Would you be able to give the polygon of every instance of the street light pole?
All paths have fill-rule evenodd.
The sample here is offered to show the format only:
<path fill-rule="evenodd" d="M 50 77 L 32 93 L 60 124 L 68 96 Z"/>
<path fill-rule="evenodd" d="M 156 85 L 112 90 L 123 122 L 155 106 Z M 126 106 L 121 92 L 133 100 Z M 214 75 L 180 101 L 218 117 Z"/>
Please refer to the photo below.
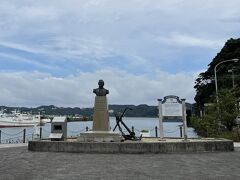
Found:
<path fill-rule="evenodd" d="M 215 82 L 216 96 L 217 104 L 219 100 L 218 97 L 218 92 L 217 79 L 217 75 L 216 70 L 218 66 L 224 63 L 234 61 L 232 62 L 237 62 L 240 60 L 238 59 L 229 59 L 231 60 L 227 60 L 220 62 L 216 65 L 215 66 L 214 68 Z"/>

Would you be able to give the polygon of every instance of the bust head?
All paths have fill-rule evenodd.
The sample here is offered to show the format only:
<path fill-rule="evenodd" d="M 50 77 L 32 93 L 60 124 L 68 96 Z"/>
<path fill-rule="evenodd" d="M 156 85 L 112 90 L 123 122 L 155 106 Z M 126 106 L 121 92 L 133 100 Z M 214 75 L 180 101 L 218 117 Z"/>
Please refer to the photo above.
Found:
<path fill-rule="evenodd" d="M 94 93 L 98 96 L 106 96 L 106 94 L 109 94 L 109 90 L 108 90 L 103 87 L 104 85 L 104 81 L 103 80 L 99 80 L 98 85 L 100 86 L 98 88 L 93 90 L 93 94 Z"/>
<path fill-rule="evenodd" d="M 99 86 L 99 88 L 103 88 L 104 85 L 104 81 L 103 80 L 99 80 L 98 84 Z"/>

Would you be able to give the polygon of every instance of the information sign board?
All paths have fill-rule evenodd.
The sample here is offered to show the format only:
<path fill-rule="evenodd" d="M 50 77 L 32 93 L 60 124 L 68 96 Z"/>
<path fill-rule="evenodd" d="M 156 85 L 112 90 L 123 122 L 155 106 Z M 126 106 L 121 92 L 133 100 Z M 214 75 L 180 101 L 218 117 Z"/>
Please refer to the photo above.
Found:
<path fill-rule="evenodd" d="M 169 96 L 165 96 L 163 100 L 162 99 L 158 99 L 159 105 L 159 122 L 160 134 L 160 138 L 162 141 L 164 137 L 163 128 L 163 118 L 166 117 L 175 117 L 179 118 L 182 117 L 183 123 L 184 140 L 187 140 L 187 130 L 186 111 L 186 104 L 185 99 L 181 99 L 181 101 L 178 96 L 170 95 Z"/>
<path fill-rule="evenodd" d="M 183 116 L 182 109 L 182 104 L 178 102 L 178 99 L 174 98 L 167 98 L 166 100 L 165 98 L 165 102 L 162 105 L 162 116 Z"/>

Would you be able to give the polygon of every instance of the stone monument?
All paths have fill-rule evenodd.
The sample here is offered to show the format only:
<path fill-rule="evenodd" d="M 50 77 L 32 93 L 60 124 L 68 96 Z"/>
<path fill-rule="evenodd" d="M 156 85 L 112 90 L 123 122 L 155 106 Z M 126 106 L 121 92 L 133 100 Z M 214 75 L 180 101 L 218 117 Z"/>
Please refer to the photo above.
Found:
<path fill-rule="evenodd" d="M 108 90 L 103 87 L 104 85 L 104 81 L 100 79 L 98 83 L 99 87 L 93 90 L 93 93 L 96 94 L 95 99 L 94 107 L 93 120 L 93 124 L 92 131 L 88 131 L 80 134 L 79 138 L 78 136 L 78 141 L 91 142 L 118 142 L 122 140 L 120 133 L 110 131 L 109 118 L 108 109 L 107 96 L 105 95 L 109 94 L 109 90 Z"/>
<path fill-rule="evenodd" d="M 108 108 L 107 99 L 106 95 L 109 94 L 109 91 L 102 86 L 104 86 L 104 82 L 103 80 L 99 80 L 98 84 L 99 86 L 99 88 L 93 90 L 93 94 L 94 92 L 96 94 L 95 99 L 94 111 L 93 118 L 93 131 L 108 131 L 110 130 L 109 121 Z"/>

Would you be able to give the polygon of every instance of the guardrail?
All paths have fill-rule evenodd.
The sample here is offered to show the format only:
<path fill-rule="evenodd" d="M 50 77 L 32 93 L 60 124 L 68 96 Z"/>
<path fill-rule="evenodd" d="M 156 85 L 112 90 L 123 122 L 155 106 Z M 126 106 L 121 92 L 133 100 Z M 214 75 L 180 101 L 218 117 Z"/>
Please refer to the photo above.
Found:
<path fill-rule="evenodd" d="M 0 130 L 0 145 L 1 143 L 4 144 L 19 143 L 24 143 L 28 141 L 33 139 L 33 133 L 28 133 L 27 135 L 26 130 L 27 129 L 25 129 L 21 131 L 13 134 L 4 132 L 5 131 Z M 6 136 L 2 139 L 2 135 Z"/>

